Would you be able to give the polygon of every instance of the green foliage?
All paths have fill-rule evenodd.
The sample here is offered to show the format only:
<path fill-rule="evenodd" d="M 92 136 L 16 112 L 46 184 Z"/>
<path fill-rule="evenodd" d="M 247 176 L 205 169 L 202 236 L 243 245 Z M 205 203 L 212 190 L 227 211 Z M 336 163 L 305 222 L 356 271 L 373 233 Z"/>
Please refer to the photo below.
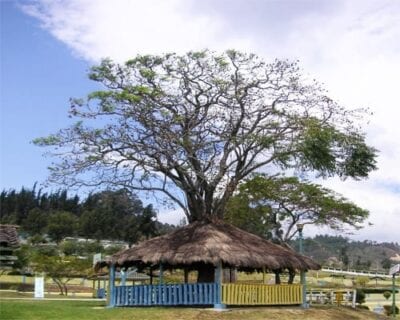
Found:
<path fill-rule="evenodd" d="M 126 241 L 130 244 L 136 243 L 141 238 L 148 238 L 158 234 L 155 212 L 151 205 L 144 208 L 142 203 L 135 195 L 131 195 L 124 190 L 106 191 L 88 196 L 83 206 L 83 212 L 80 218 L 80 233 L 90 238 L 99 239 L 104 239 L 121 240 Z"/>
<path fill-rule="evenodd" d="M 239 186 L 239 193 L 230 200 L 227 207 L 226 220 L 244 229 L 262 236 L 286 242 L 293 238 L 297 231 L 296 224 L 300 222 L 307 224 L 323 225 L 337 230 L 346 225 L 358 228 L 360 223 L 368 217 L 368 211 L 360 208 L 350 201 L 330 190 L 306 181 L 301 181 L 295 177 L 276 177 L 272 178 L 264 175 L 256 175 Z"/>
<path fill-rule="evenodd" d="M 392 265 L 392 261 L 389 258 L 385 257 L 381 262 L 382 267 L 386 270 L 389 270 L 390 269 Z"/>
<path fill-rule="evenodd" d="M 49 214 L 42 210 L 36 207 L 29 212 L 26 218 L 23 222 L 22 227 L 24 231 L 31 235 L 39 235 L 44 233 L 47 229 L 48 222 L 49 218 Z"/>
<path fill-rule="evenodd" d="M 15 256 L 17 257 L 17 261 L 15 261 L 13 265 L 13 269 L 22 272 L 26 271 L 29 265 L 30 259 L 30 246 L 28 245 L 21 245 L 18 249 L 14 251 Z"/>
<path fill-rule="evenodd" d="M 361 276 L 357 276 L 355 280 L 356 285 L 361 287 L 365 287 L 369 281 L 369 278 L 367 277 Z"/>
<path fill-rule="evenodd" d="M 388 300 L 391 296 L 391 292 L 390 291 L 387 291 L 383 292 L 383 295 L 386 300 Z"/>
<path fill-rule="evenodd" d="M 53 145 L 59 143 L 60 143 L 59 137 L 56 135 L 50 135 L 46 137 L 37 138 L 33 140 L 33 143 L 40 146 L 44 146 Z"/>
<path fill-rule="evenodd" d="M 362 289 L 356 289 L 356 303 L 361 304 L 365 303 L 366 294 L 365 293 Z"/>
<path fill-rule="evenodd" d="M 367 177 L 369 172 L 376 169 L 376 163 L 375 158 L 377 150 L 366 145 L 364 135 L 353 131 L 351 135 L 347 135 L 339 131 L 335 125 L 322 123 L 312 117 L 304 122 L 304 133 L 303 137 L 300 141 L 300 148 L 304 157 L 301 162 L 305 169 L 316 170 L 323 176 L 331 176 L 337 174 L 342 177 L 351 177 L 357 179 Z"/>
<path fill-rule="evenodd" d="M 172 231 L 174 226 L 160 223 L 156 219 L 156 212 L 151 205 L 144 207 L 142 201 L 135 195 L 130 194 L 126 190 L 104 191 L 91 194 L 82 202 L 77 195 L 69 196 L 66 190 L 59 190 L 50 194 L 37 191 L 34 185 L 33 189 L 22 188 L 20 191 L 12 190 L 7 191 L 3 190 L 0 195 L 1 223 L 12 223 L 21 225 L 21 234 L 29 238 L 32 245 L 46 243 L 50 239 L 58 242 L 67 237 L 74 237 L 79 236 L 101 240 L 105 239 L 125 241 L 132 244 L 141 239 Z M 81 252 L 87 249 L 67 247 L 65 252 Z M 71 243 L 65 246 L 73 246 Z"/>
<path fill-rule="evenodd" d="M 73 256 L 58 256 L 60 255 L 52 256 L 44 255 L 40 253 L 35 253 L 32 258 L 32 264 L 36 272 L 42 272 L 46 274 L 46 276 L 51 277 L 53 281 L 57 284 L 60 290 L 60 294 L 64 295 L 68 295 L 67 283 L 74 277 L 81 277 L 87 275 L 91 272 L 92 266 L 90 260 L 83 260 Z"/>
<path fill-rule="evenodd" d="M 58 243 L 65 237 L 74 233 L 77 228 L 78 224 L 78 220 L 76 216 L 69 212 L 60 211 L 52 214 L 49 219 L 48 230 L 48 234 L 50 238 Z"/>

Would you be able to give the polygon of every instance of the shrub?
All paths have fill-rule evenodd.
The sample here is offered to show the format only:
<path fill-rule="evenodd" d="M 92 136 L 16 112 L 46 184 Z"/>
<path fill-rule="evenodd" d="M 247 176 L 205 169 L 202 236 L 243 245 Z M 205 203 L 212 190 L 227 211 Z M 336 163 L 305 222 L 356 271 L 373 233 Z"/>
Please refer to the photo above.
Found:
<path fill-rule="evenodd" d="M 369 307 L 365 305 L 361 305 L 357 306 L 358 309 L 362 309 L 369 310 Z"/>
<path fill-rule="evenodd" d="M 365 296 L 366 298 L 365 292 L 361 289 L 357 289 L 356 292 L 356 303 L 361 304 L 365 302 Z"/>
<path fill-rule="evenodd" d="M 390 291 L 387 291 L 383 292 L 383 295 L 386 300 L 388 300 L 391 296 L 391 292 Z"/>
<path fill-rule="evenodd" d="M 360 276 L 358 278 L 357 276 L 355 281 L 358 286 L 365 287 L 368 282 L 369 282 L 369 278 L 368 277 Z"/>
<path fill-rule="evenodd" d="M 392 305 L 384 305 L 385 314 L 389 316 L 390 315 L 392 315 Z M 395 307 L 395 313 L 398 314 L 399 314 L 399 309 L 396 305 Z"/>
<path fill-rule="evenodd" d="M 391 291 L 387 288 L 363 288 L 363 291 L 367 294 L 382 294 L 386 291 Z M 396 293 L 400 292 L 398 291 L 400 290 L 396 289 Z"/>

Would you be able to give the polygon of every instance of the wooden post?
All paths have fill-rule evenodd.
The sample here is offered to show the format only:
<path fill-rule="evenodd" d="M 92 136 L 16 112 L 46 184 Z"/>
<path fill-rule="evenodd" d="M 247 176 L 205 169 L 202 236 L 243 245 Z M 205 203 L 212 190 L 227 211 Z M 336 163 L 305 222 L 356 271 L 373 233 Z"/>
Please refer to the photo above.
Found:
<path fill-rule="evenodd" d="M 159 299 L 158 302 L 160 305 L 163 304 L 164 301 L 163 296 L 163 287 L 162 289 L 163 281 L 163 266 L 162 262 L 160 262 L 159 267 L 159 281 L 158 288 L 159 286 L 158 295 L 159 295 L 158 298 Z"/>
<path fill-rule="evenodd" d="M 111 264 L 109 268 L 109 276 L 108 293 L 107 297 L 108 301 L 108 306 L 109 308 L 113 308 L 115 305 L 115 265 L 113 264 Z"/>
<path fill-rule="evenodd" d="M 189 273 L 188 269 L 186 268 L 184 268 L 184 283 L 186 284 L 188 283 Z"/>
<path fill-rule="evenodd" d="M 150 267 L 150 271 L 149 269 L 150 277 L 150 285 L 154 284 L 153 283 L 153 270 L 151 266 Z"/>
<path fill-rule="evenodd" d="M 266 272 L 265 267 L 262 268 L 263 276 L 263 284 L 267 283 L 266 282 Z"/>
<path fill-rule="evenodd" d="M 222 310 L 226 309 L 226 305 L 222 303 L 222 271 L 223 273 L 222 265 L 222 261 L 219 261 L 215 269 L 215 282 L 217 285 L 218 289 L 217 296 L 217 300 L 215 304 L 214 305 L 214 309 L 221 310 Z"/>
<path fill-rule="evenodd" d="M 161 262 L 160 261 L 159 270 L 159 284 L 163 284 L 163 266 Z"/>

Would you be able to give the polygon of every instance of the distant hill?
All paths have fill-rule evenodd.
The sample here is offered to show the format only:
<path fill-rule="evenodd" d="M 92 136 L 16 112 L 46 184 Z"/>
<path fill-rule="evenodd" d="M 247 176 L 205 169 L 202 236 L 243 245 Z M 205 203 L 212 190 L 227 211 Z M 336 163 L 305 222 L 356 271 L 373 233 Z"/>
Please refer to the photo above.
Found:
<path fill-rule="evenodd" d="M 339 236 L 318 235 L 313 238 L 305 238 L 304 245 L 305 254 L 311 257 L 320 263 L 325 266 L 340 267 L 364 270 L 388 270 L 390 266 L 396 263 L 400 263 L 400 247 L 399 243 L 380 243 L 366 240 L 364 241 L 352 241 L 347 238 Z M 298 248 L 297 240 L 291 243 L 292 248 Z"/>

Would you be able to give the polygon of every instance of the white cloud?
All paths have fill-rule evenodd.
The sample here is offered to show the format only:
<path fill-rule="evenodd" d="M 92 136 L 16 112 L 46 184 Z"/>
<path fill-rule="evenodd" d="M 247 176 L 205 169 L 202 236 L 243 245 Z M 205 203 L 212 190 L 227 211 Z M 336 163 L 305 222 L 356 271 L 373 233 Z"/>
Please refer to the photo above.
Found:
<path fill-rule="evenodd" d="M 188 12 L 190 2 L 182 0 L 148 1 L 114 0 L 72 0 L 68 1 L 38 0 L 21 7 L 28 14 L 39 19 L 43 27 L 55 37 L 69 46 L 75 54 L 93 62 L 97 62 L 106 56 L 118 61 L 124 61 L 139 53 L 187 52 L 188 48 L 194 50 L 207 47 L 220 48 L 237 45 L 238 39 L 232 38 L 229 44 L 223 38 L 210 44 L 210 39 L 217 39 L 217 35 L 224 29 L 221 22 L 206 15 L 193 15 Z"/>
<path fill-rule="evenodd" d="M 165 223 L 173 224 L 175 225 L 179 225 L 183 218 L 187 219 L 186 218 L 181 209 L 176 209 L 172 210 L 160 211 L 157 216 L 157 218 L 160 222 Z"/>
<path fill-rule="evenodd" d="M 400 225 L 400 144 L 398 140 L 400 136 L 400 110 L 398 95 L 398 77 L 400 73 L 400 1 L 352 1 L 336 0 L 328 3 L 303 1 L 304 7 L 295 1 L 283 5 L 278 1 L 252 1 L 251 6 L 245 1 L 205 1 L 201 2 L 178 0 L 151 1 L 109 0 L 72 0 L 66 1 L 36 0 L 22 7 L 24 11 L 40 20 L 43 27 L 73 50 L 76 55 L 92 62 L 107 56 L 119 61 L 132 57 L 138 53 L 157 53 L 171 51 L 179 52 L 203 48 L 220 49 L 233 48 L 256 52 L 267 57 L 280 57 L 299 58 L 306 72 L 326 84 L 332 96 L 344 104 L 353 107 L 369 107 L 374 113 L 367 128 L 369 142 L 380 150 L 379 171 L 373 173 L 369 181 L 341 181 L 334 179 L 323 182 L 371 211 L 371 221 L 375 225 L 362 230 L 359 235 L 369 239 L 399 241 L 399 236 L 395 226 Z M 163 212 L 160 216 L 167 217 Z"/>

